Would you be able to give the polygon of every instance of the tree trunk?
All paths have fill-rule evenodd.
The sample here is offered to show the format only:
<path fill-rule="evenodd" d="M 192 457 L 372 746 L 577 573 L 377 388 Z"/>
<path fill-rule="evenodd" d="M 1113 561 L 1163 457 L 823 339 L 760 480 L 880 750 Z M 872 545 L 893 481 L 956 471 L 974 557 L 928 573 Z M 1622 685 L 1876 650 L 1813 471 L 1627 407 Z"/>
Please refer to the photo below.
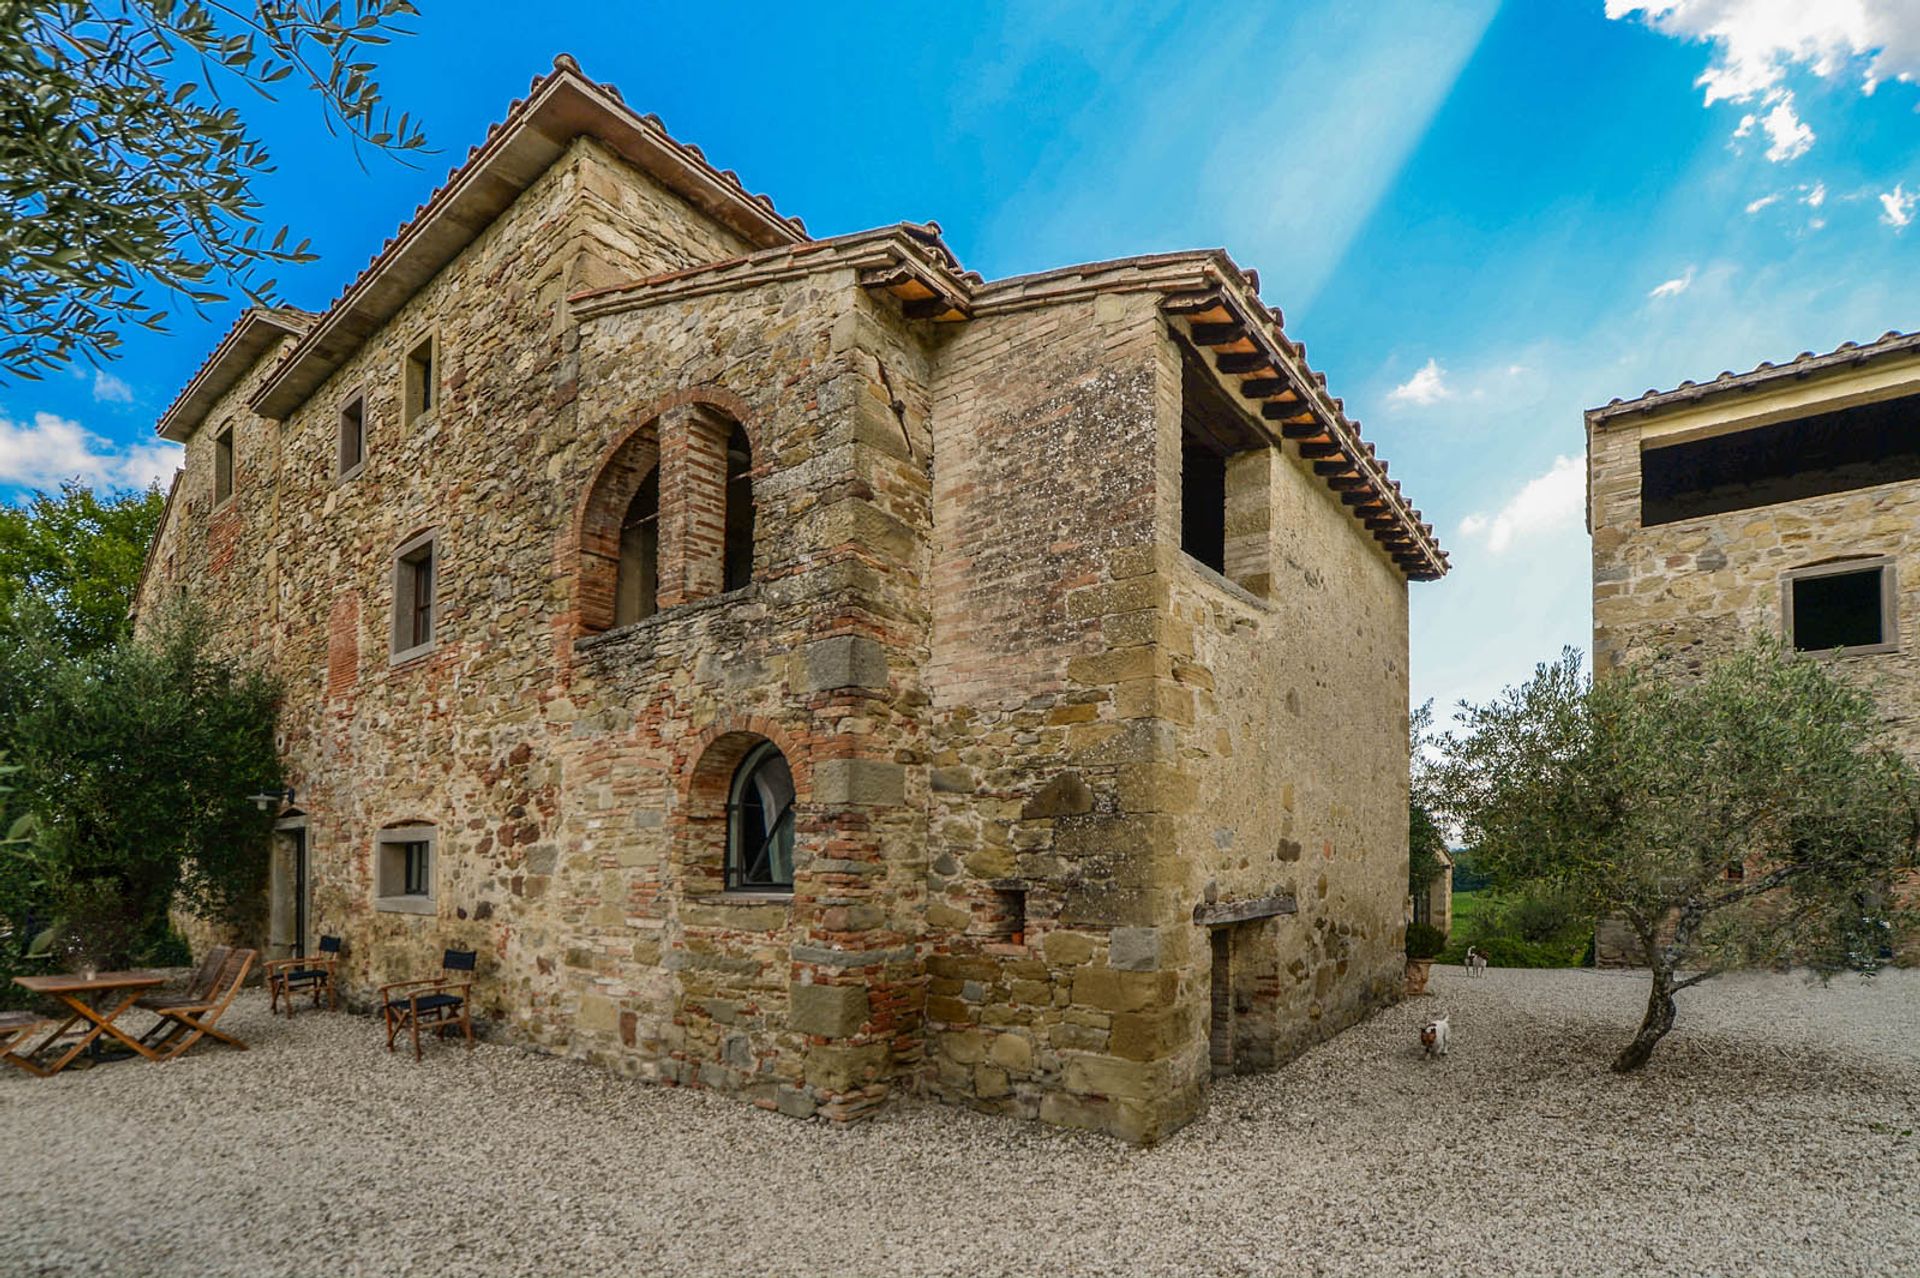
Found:
<path fill-rule="evenodd" d="M 1633 1040 L 1618 1056 L 1612 1064 L 1612 1070 L 1620 1074 L 1638 1071 L 1648 1062 L 1658 1042 L 1674 1025 L 1676 1010 L 1673 991 L 1673 972 L 1657 965 L 1653 971 L 1651 988 L 1643 1021 Z"/>

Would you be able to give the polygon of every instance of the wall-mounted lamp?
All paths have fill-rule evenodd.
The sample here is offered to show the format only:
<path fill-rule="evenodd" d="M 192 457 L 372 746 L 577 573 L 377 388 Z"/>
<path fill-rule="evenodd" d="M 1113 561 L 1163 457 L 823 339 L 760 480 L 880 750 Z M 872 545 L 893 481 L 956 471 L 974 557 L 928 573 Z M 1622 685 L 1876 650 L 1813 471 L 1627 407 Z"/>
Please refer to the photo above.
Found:
<path fill-rule="evenodd" d="M 249 796 L 250 800 L 262 811 L 266 811 L 275 806 L 282 804 L 290 805 L 294 802 L 295 792 L 291 786 L 283 790 L 269 791 Z"/>

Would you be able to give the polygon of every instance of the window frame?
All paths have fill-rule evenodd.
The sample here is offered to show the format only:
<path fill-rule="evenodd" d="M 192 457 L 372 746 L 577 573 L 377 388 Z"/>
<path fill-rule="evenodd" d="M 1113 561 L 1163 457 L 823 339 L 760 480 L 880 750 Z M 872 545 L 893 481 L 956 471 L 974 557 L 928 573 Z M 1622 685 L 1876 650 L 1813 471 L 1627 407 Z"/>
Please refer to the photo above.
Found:
<path fill-rule="evenodd" d="M 224 508 L 232 502 L 236 489 L 236 453 L 235 426 L 229 425 L 213 436 L 213 509 L 217 511 Z"/>
<path fill-rule="evenodd" d="M 401 363 L 401 420 L 403 429 L 409 431 L 426 429 L 434 423 L 441 405 L 441 390 L 444 372 L 441 347 L 437 328 L 430 328 L 407 344 Z M 421 350 L 426 352 L 425 375 L 416 375 Z"/>
<path fill-rule="evenodd" d="M 377 911 L 392 913 L 437 914 L 437 881 L 439 865 L 437 826 L 425 822 L 383 828 L 375 835 L 373 905 Z M 411 892 L 408 872 L 409 848 L 423 847 L 425 892 Z M 399 891 L 387 890 L 397 885 Z"/>
<path fill-rule="evenodd" d="M 343 400 L 336 418 L 336 464 L 335 477 L 337 482 L 346 482 L 364 471 L 367 459 L 367 397 L 363 390 L 356 389 Z M 357 430 L 358 436 L 356 459 L 350 465 L 345 463 L 346 428 L 349 416 L 356 408 L 358 412 Z"/>
<path fill-rule="evenodd" d="M 390 665 L 398 665 L 427 655 L 436 649 L 440 635 L 440 610 L 438 606 L 442 572 L 437 530 L 426 530 L 408 539 L 397 548 L 392 559 L 391 581 L 393 594 L 390 612 Z M 426 553 L 429 597 L 425 609 L 428 633 L 424 641 L 415 639 L 421 609 L 417 595 L 418 567 L 423 549 Z"/>
<path fill-rule="evenodd" d="M 1817 657 L 1829 657 L 1882 654 L 1901 651 L 1898 617 L 1898 592 L 1897 567 L 1894 557 L 1889 555 L 1862 555 L 1824 562 L 1788 570 L 1781 574 L 1781 635 L 1788 649 Z M 1870 572 L 1880 573 L 1881 642 L 1824 649 L 1800 649 L 1796 643 L 1794 629 L 1794 588 L 1797 582 L 1812 578 L 1862 574 Z"/>
<path fill-rule="evenodd" d="M 749 882 L 744 879 L 745 867 L 740 847 L 742 799 L 746 786 L 770 755 L 777 757 L 787 766 L 790 787 L 794 792 L 785 810 L 774 823 L 787 822 L 796 844 L 798 793 L 792 774 L 792 763 L 773 741 L 761 740 L 749 748 L 735 766 L 728 788 L 725 810 L 725 839 L 722 851 L 722 881 L 724 893 L 790 896 L 794 891 L 792 846 L 789 850 L 789 878 L 783 882 Z"/>

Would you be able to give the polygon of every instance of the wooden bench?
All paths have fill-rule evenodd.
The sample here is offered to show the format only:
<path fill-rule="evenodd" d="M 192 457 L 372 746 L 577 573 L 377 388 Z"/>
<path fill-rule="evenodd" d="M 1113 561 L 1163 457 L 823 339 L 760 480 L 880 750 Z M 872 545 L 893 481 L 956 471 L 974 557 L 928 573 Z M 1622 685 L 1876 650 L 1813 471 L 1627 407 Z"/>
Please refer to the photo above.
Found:
<path fill-rule="evenodd" d="M 29 1054 L 22 1054 L 17 1050 L 36 1035 L 59 1025 L 59 1020 L 36 1013 L 23 1011 L 0 1012 L 0 1060 L 37 1077 L 46 1077 L 53 1071 L 36 1063 Z"/>

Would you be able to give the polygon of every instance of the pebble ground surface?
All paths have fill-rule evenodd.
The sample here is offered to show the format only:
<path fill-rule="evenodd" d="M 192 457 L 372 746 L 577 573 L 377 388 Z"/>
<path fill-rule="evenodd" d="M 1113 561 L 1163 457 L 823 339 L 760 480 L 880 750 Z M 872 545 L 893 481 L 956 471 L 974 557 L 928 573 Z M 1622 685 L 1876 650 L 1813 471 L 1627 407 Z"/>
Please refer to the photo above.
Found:
<path fill-rule="evenodd" d="M 772 1115 L 715 1095 L 652 1087 L 506 1046 L 433 1044 L 424 1063 L 384 1052 L 375 1021 L 325 1012 L 270 1018 L 263 995 L 245 994 L 225 1022 L 254 1045 L 244 1053 L 216 1045 L 162 1066 L 126 1060 L 41 1081 L 8 1069 L 0 1080 L 0 1275 L 59 1275 L 1056 1274 L 1806 1274 L 1920 1274 L 1920 970 L 1817 986 L 1794 974 L 1727 977 L 1683 993 L 1678 1024 L 1643 1075 L 1620 1078 L 1605 1067 L 1637 1021 L 1646 986 L 1630 973 L 1492 971 L 1480 980 L 1436 968 L 1431 995 L 1391 1008 L 1276 1072 L 1216 1082 L 1206 1116 L 1154 1149 L 916 1102 L 851 1129 Z M 1450 1016 L 1452 1056 L 1429 1063 L 1418 1053 L 1417 1026 L 1436 1010 Z"/>

